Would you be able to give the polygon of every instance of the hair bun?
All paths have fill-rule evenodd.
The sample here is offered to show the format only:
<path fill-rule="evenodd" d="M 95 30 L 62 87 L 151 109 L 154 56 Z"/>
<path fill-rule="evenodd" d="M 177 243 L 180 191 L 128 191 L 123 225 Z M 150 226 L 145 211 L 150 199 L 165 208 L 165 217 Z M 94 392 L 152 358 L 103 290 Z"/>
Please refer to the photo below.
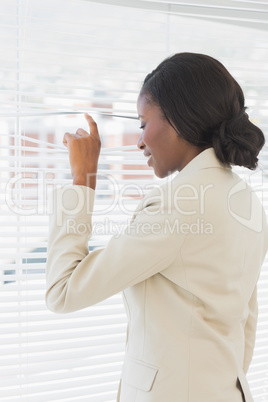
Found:
<path fill-rule="evenodd" d="M 219 130 L 214 130 L 214 134 L 212 137 L 212 144 L 215 150 L 217 156 L 222 163 L 226 165 L 235 165 L 244 166 L 250 169 L 255 169 L 257 166 L 258 160 L 257 156 L 264 144 L 264 138 L 261 130 L 257 127 L 249 120 L 248 115 L 243 108 L 238 115 L 228 120 L 222 121 L 218 129 Z"/>

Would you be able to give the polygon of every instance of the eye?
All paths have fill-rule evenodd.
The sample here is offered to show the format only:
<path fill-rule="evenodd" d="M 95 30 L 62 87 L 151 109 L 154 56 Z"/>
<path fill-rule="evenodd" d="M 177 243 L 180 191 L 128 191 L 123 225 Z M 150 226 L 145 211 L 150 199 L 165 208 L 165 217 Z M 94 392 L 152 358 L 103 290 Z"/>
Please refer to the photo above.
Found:
<path fill-rule="evenodd" d="M 142 124 L 140 127 L 140 129 L 144 129 L 145 125 L 146 124 Z"/>

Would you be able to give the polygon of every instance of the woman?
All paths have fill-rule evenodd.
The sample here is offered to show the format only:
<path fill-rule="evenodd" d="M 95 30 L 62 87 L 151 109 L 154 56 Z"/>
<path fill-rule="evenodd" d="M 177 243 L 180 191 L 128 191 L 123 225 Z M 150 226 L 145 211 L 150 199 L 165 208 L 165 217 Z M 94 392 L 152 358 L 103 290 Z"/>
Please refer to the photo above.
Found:
<path fill-rule="evenodd" d="M 245 376 L 253 354 L 257 315 L 256 284 L 267 249 L 268 239 L 267 225 L 261 204 L 248 186 L 230 169 L 233 164 L 255 169 L 257 165 L 257 156 L 264 143 L 263 132 L 249 121 L 245 110 L 243 93 L 239 85 L 220 62 L 206 55 L 189 53 L 181 53 L 164 60 L 144 81 L 137 103 L 142 132 L 138 144 L 158 177 L 165 177 L 174 172 L 179 172 L 172 181 L 154 189 L 140 202 L 129 226 L 119 237 L 111 239 L 106 248 L 88 253 L 88 238 L 90 230 L 82 236 L 68 229 L 68 219 L 74 219 L 77 224 L 91 224 L 98 159 L 101 147 L 97 126 L 90 116 L 86 115 L 91 134 L 79 128 L 75 134 L 65 133 L 64 143 L 68 146 L 74 186 L 55 191 L 55 214 L 51 217 L 47 270 L 47 305 L 52 311 L 64 313 L 90 306 L 122 290 L 129 321 L 126 352 L 118 398 L 119 402 L 232 402 L 253 401 Z"/>

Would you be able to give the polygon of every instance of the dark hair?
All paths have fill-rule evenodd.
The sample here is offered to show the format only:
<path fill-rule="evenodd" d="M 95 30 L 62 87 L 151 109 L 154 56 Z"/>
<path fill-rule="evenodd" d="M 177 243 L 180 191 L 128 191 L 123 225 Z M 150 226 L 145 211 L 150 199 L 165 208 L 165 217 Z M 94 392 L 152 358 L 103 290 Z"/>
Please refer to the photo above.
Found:
<path fill-rule="evenodd" d="M 164 116 L 178 134 L 190 143 L 197 146 L 212 146 L 219 160 L 225 165 L 237 165 L 244 166 L 250 169 L 256 169 L 258 160 L 257 155 L 265 143 L 265 139 L 262 131 L 250 121 L 246 112 L 244 94 L 238 83 L 219 61 L 209 56 L 196 53 L 178 53 L 166 59 L 154 70 L 146 76 L 140 94 L 146 96 L 149 101 L 159 106 Z"/>

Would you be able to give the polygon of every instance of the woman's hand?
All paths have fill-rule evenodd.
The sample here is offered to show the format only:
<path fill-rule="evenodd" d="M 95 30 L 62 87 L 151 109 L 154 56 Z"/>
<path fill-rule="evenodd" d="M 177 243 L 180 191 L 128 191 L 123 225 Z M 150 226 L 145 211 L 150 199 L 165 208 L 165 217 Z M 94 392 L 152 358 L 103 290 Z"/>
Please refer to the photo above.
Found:
<path fill-rule="evenodd" d="M 64 145 L 69 149 L 69 157 L 71 168 L 71 172 L 73 179 L 73 184 L 87 186 L 93 189 L 96 187 L 96 179 L 99 155 L 101 147 L 101 143 L 98 131 L 97 125 L 90 115 L 86 114 L 84 115 L 89 125 L 89 133 L 81 128 L 78 129 L 75 134 L 65 133 L 63 140 Z"/>

